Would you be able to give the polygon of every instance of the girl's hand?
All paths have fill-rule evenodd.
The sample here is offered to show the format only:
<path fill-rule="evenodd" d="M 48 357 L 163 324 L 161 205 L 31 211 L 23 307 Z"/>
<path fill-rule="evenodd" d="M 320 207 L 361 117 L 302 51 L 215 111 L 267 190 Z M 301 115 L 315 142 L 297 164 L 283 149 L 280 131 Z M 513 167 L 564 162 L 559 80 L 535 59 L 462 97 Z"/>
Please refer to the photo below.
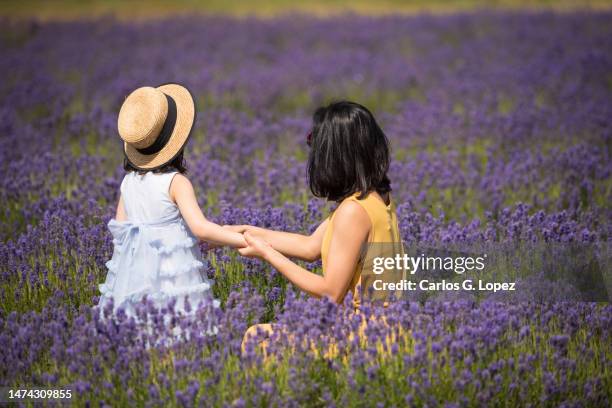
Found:
<path fill-rule="evenodd" d="M 239 248 L 238 250 L 241 255 L 247 257 L 257 257 L 262 259 L 266 259 L 267 255 L 272 251 L 274 251 L 271 245 L 264 240 L 256 237 L 247 231 L 243 235 L 246 242 L 248 246 L 243 248 Z"/>

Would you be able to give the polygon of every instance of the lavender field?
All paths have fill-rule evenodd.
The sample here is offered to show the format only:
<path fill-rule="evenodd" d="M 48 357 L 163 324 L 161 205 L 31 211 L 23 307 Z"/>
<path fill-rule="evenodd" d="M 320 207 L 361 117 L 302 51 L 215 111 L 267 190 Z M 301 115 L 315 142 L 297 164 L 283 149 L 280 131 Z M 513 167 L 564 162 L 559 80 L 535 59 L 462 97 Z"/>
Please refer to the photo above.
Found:
<path fill-rule="evenodd" d="M 612 235 L 612 24 L 612 13 L 478 12 L 440 16 L 367 17 L 352 16 L 323 19 L 296 15 L 269 19 L 204 17 L 121 23 L 111 19 L 65 23 L 5 22 L 0 29 L 0 169 L 0 386 L 72 388 L 74 405 L 169 406 L 610 406 L 612 402 L 612 306 L 599 302 L 514 302 L 459 300 L 393 303 L 388 309 L 366 304 L 358 315 L 346 307 L 302 296 L 271 267 L 226 249 L 207 250 L 205 273 L 216 281 L 213 289 L 222 306 L 199 305 L 196 322 L 179 318 L 170 305 L 160 311 L 143 301 L 140 313 L 148 328 L 121 314 L 115 319 L 102 319 L 95 307 L 113 248 L 106 224 L 113 215 L 123 174 L 122 147 L 116 130 L 117 112 L 126 95 L 137 87 L 174 81 L 186 84 L 197 97 L 198 118 L 186 152 L 189 176 L 207 216 L 220 224 L 250 224 L 298 232 L 310 232 L 332 207 L 311 195 L 306 182 L 307 135 L 313 110 L 322 103 L 345 97 L 371 107 L 391 141 L 393 153 L 390 175 L 402 235 L 407 245 L 477 243 L 556 245 L 570 243 L 586 244 L 606 260 Z M 274 340 L 265 359 L 253 346 L 241 357 L 241 337 L 251 323 L 283 322 L 293 334 Z M 180 328 L 181 341 L 167 341 Z"/>

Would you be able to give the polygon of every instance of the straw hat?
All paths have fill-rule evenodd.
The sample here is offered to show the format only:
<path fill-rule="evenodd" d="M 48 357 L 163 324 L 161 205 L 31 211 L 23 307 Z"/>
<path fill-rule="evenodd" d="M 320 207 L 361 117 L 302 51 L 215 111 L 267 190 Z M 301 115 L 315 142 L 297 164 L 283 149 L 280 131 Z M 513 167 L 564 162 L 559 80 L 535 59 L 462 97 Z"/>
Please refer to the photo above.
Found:
<path fill-rule="evenodd" d="M 178 155 L 188 139 L 195 117 L 195 106 L 192 96 L 186 88 L 177 84 L 166 84 L 156 88 L 150 87 L 141 87 L 132 92 L 125 100 L 120 110 L 118 118 L 118 132 L 124 143 L 125 154 L 130 163 L 135 167 L 142 170 L 152 170 L 158 168 L 171 161 Z"/>

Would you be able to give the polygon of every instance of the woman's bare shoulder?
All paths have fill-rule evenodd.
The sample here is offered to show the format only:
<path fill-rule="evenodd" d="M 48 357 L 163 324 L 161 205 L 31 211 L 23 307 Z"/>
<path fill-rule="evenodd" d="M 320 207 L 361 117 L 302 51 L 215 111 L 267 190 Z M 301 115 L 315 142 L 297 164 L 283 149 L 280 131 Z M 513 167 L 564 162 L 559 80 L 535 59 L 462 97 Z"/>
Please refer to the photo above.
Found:
<path fill-rule="evenodd" d="M 334 220 L 334 224 L 335 228 L 341 228 L 345 227 L 349 229 L 369 229 L 371 226 L 371 222 L 367 212 L 361 205 L 353 200 L 346 200 L 341 203 L 335 211 Z"/>

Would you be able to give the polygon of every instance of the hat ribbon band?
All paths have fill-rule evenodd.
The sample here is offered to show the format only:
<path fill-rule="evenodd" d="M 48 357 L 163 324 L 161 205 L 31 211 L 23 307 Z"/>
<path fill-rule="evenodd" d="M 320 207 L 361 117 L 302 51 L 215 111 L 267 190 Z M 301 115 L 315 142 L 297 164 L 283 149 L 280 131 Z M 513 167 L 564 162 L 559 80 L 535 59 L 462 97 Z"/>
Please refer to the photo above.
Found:
<path fill-rule="evenodd" d="M 166 145 L 170 138 L 173 132 L 176 123 L 177 115 L 177 109 L 176 104 L 173 98 L 166 94 L 165 94 L 168 104 L 168 112 L 163 126 L 159 134 L 153 144 L 147 147 L 139 149 L 135 149 L 142 154 L 149 155 L 154 154 L 158 152 Z"/>

